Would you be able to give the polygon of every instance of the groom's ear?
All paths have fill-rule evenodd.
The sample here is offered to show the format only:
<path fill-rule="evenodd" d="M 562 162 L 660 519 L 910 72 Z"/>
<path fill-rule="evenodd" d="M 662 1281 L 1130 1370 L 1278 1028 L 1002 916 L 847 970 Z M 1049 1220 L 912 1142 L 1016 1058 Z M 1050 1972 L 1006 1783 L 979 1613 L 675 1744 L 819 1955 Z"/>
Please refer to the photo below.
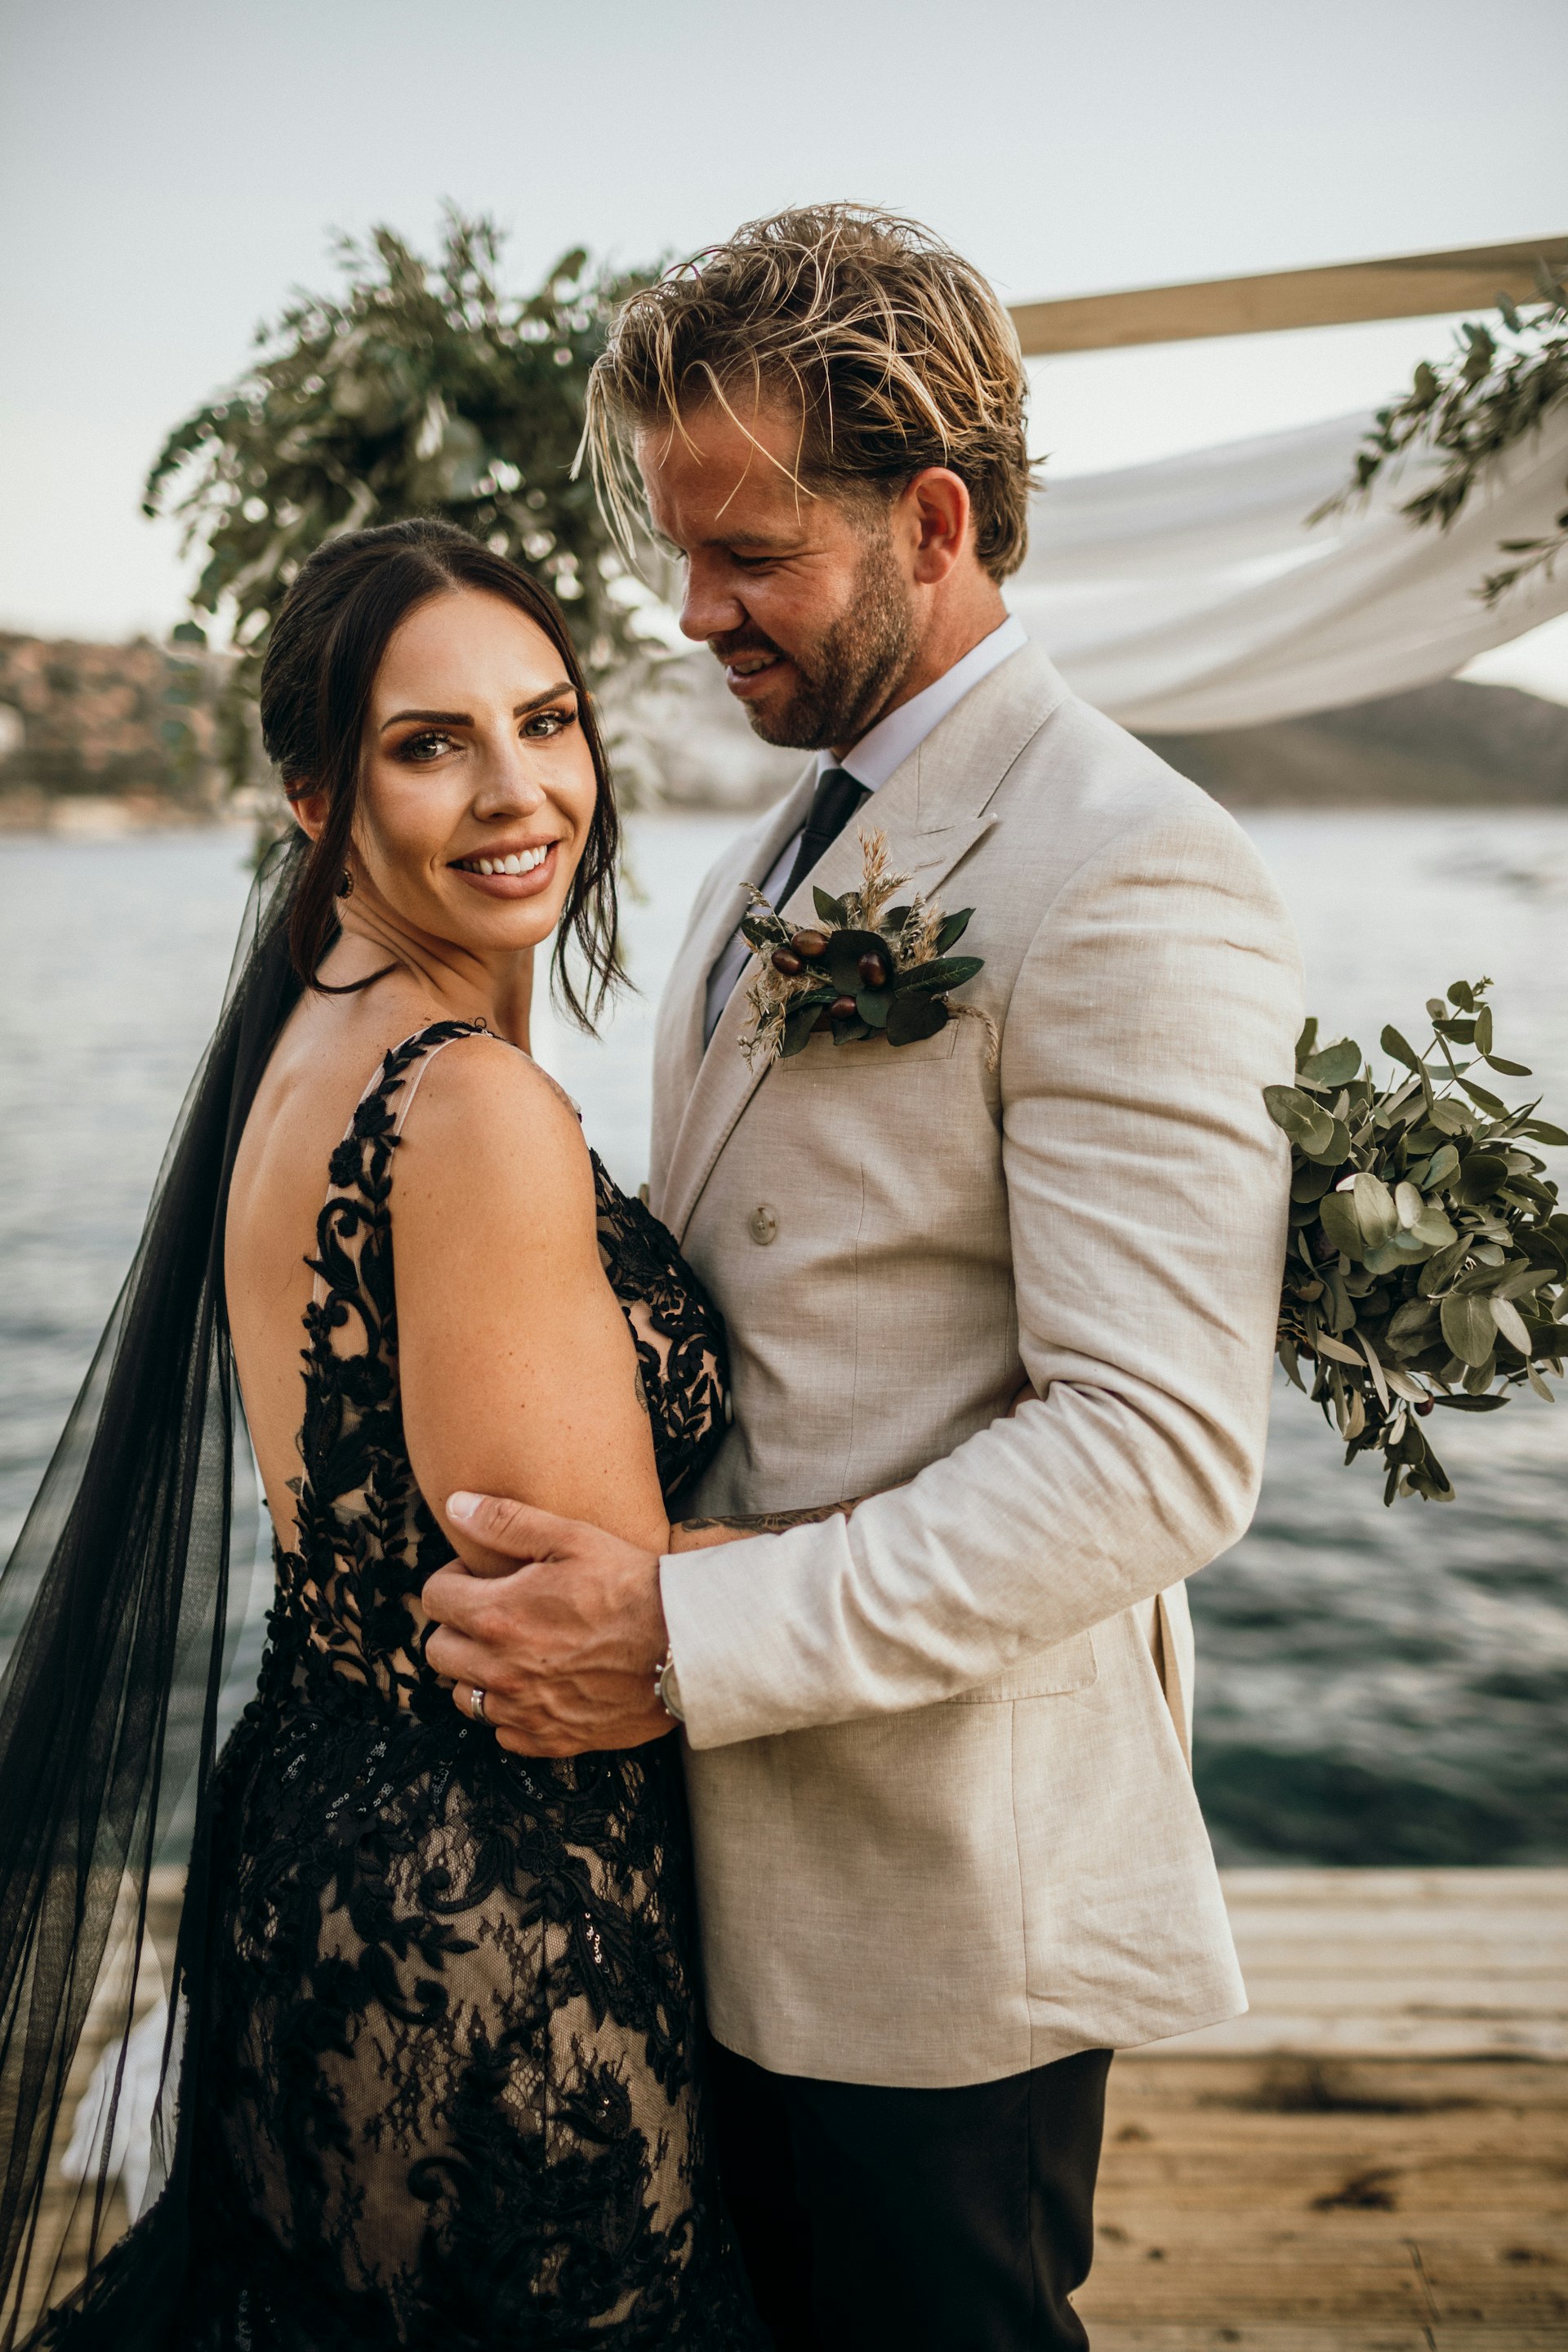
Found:
<path fill-rule="evenodd" d="M 968 488 L 955 472 L 946 467 L 930 467 L 918 471 L 895 500 L 895 530 L 901 524 L 912 554 L 914 581 L 921 585 L 934 586 L 942 582 L 973 547 L 972 503 Z"/>

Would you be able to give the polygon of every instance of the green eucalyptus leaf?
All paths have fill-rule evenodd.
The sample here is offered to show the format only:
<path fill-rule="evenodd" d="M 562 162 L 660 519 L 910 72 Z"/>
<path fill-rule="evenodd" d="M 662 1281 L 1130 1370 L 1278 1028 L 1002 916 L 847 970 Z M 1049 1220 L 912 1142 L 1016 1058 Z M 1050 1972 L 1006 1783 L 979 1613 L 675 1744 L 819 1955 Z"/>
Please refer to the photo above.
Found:
<path fill-rule="evenodd" d="M 1314 1203 L 1331 1189 L 1334 1180 L 1333 1167 L 1308 1161 L 1293 1170 L 1290 1186 L 1290 1200 L 1299 1204 Z"/>
<path fill-rule="evenodd" d="M 1295 1087 L 1270 1085 L 1262 1090 L 1270 1117 L 1290 1139 L 1311 1154 L 1327 1143 L 1332 1134 L 1334 1122 L 1326 1109 Z"/>
<path fill-rule="evenodd" d="M 1363 1260 L 1368 1271 L 1375 1275 L 1384 1275 L 1410 1261 L 1411 1253 L 1404 1246 L 1410 1237 L 1402 1233 L 1393 1238 L 1368 1247 Z M 1415 1248 L 1418 1253 L 1421 1246 L 1417 1243 Z"/>
<path fill-rule="evenodd" d="M 938 956 L 946 956 L 966 929 L 974 911 L 973 908 L 957 910 L 945 919 L 937 935 L 935 945 Z"/>
<path fill-rule="evenodd" d="M 1526 1265 L 1510 1270 L 1494 1285 L 1492 1296 L 1509 1299 L 1531 1296 L 1546 1283 L 1549 1277 L 1544 1268 L 1535 1265 Z"/>
<path fill-rule="evenodd" d="M 1475 1124 L 1472 1115 L 1450 1097 L 1437 1098 L 1430 1107 L 1427 1115 L 1431 1124 L 1442 1132 L 1451 1136 L 1467 1134 L 1472 1131 Z"/>
<path fill-rule="evenodd" d="M 1453 1293 L 1442 1300 L 1440 1309 L 1441 1328 L 1447 1345 L 1461 1363 L 1476 1369 L 1489 1362 L 1494 1350 L 1496 1329 L 1489 1302 L 1472 1294 Z"/>
<path fill-rule="evenodd" d="M 1500 1097 L 1477 1085 L 1467 1077 L 1462 1077 L 1458 1082 L 1471 1100 L 1495 1119 L 1508 1117 L 1508 1107 Z"/>
<path fill-rule="evenodd" d="M 1315 1052 L 1317 1036 L 1320 1024 L 1316 1016 L 1308 1016 L 1298 1040 L 1295 1050 L 1296 1064 L 1298 1067 Z"/>
<path fill-rule="evenodd" d="M 1475 1007 L 1475 996 L 1470 985 L 1461 981 L 1449 985 L 1447 992 L 1449 1003 L 1466 1012 L 1472 1012 Z"/>
<path fill-rule="evenodd" d="M 884 937 L 897 938 L 908 921 L 913 910 L 910 905 L 900 905 L 886 908 L 878 920 L 878 928 Z"/>
<path fill-rule="evenodd" d="M 1319 1087 L 1342 1087 L 1358 1076 L 1363 1064 L 1360 1046 L 1352 1040 L 1342 1040 L 1298 1063 L 1298 1076 L 1304 1084 Z"/>
<path fill-rule="evenodd" d="M 1532 1351 L 1531 1336 L 1517 1307 L 1510 1299 L 1494 1293 L 1489 1301 L 1491 1317 L 1501 1337 L 1520 1353 L 1528 1359 Z"/>
<path fill-rule="evenodd" d="M 1482 1150 L 1472 1150 L 1464 1159 L 1453 1187 L 1458 1198 L 1472 1205 L 1483 1202 L 1509 1174 L 1507 1160 L 1497 1153 Z"/>
<path fill-rule="evenodd" d="M 1419 1072 L 1422 1067 L 1422 1059 L 1396 1028 L 1388 1024 L 1381 1032 L 1380 1045 L 1384 1052 L 1414 1071 Z"/>
<path fill-rule="evenodd" d="M 1489 1052 L 1484 1056 L 1489 1067 L 1500 1074 L 1521 1076 L 1528 1076 L 1533 1074 L 1531 1067 L 1493 1055 Z"/>
<path fill-rule="evenodd" d="M 1446 1183 L 1458 1168 L 1460 1157 L 1452 1143 L 1445 1143 L 1432 1156 L 1424 1170 L 1419 1172 L 1416 1181 L 1424 1191 L 1430 1192 Z"/>
<path fill-rule="evenodd" d="M 813 898 L 817 916 L 824 922 L 834 928 L 846 926 L 848 919 L 847 908 L 842 898 L 835 898 L 818 887 L 813 886 Z"/>
<path fill-rule="evenodd" d="M 1473 1412 L 1491 1412 L 1501 1408 L 1509 1400 L 1501 1396 L 1493 1394 L 1438 1394 L 1433 1401 L 1439 1406 Z"/>
<path fill-rule="evenodd" d="M 874 1034 L 870 1026 L 858 1017 L 834 1021 L 831 1033 L 836 1045 L 866 1040 Z"/>
<path fill-rule="evenodd" d="M 857 992 L 857 1010 L 859 1017 L 870 1029 L 879 1030 L 886 1028 L 890 1008 L 894 1000 L 892 989 L 868 990 L 862 988 Z"/>
<path fill-rule="evenodd" d="M 1349 1155 L 1351 1145 L 1349 1130 L 1342 1118 L 1331 1118 L 1328 1132 L 1321 1141 L 1311 1147 L 1301 1146 L 1305 1158 L 1313 1163 L 1321 1166 L 1332 1176 L 1342 1165 Z"/>
<path fill-rule="evenodd" d="M 1490 1006 L 1482 1006 L 1477 1013 L 1473 1032 L 1474 1043 L 1483 1057 L 1489 1056 L 1492 1049 L 1493 1034 L 1493 1015 Z"/>
<path fill-rule="evenodd" d="M 1394 1311 L 1388 1327 L 1389 1339 L 1397 1343 L 1414 1339 L 1422 1330 L 1430 1330 L 1438 1322 L 1438 1310 L 1433 1302 L 1417 1298 L 1406 1301 Z"/>
<path fill-rule="evenodd" d="M 1370 1171 L 1363 1171 L 1356 1173 L 1352 1190 L 1356 1220 L 1369 1247 L 1375 1248 L 1391 1240 L 1398 1229 L 1399 1221 L 1394 1196 L 1381 1179 Z"/>
<path fill-rule="evenodd" d="M 1359 1262 L 1363 1255 L 1365 1244 L 1350 1195 L 1334 1191 L 1324 1197 L 1320 1205 L 1320 1214 L 1323 1230 L 1333 1247 L 1354 1262 Z"/>
<path fill-rule="evenodd" d="M 1441 1206 L 1435 1200 L 1424 1202 L 1419 1216 L 1410 1230 L 1413 1237 L 1433 1250 L 1446 1250 L 1457 1238 L 1455 1228 Z"/>
<path fill-rule="evenodd" d="M 1568 1146 L 1568 1132 L 1548 1122 L 1532 1118 L 1525 1122 L 1520 1131 L 1532 1139 L 1549 1146 Z"/>

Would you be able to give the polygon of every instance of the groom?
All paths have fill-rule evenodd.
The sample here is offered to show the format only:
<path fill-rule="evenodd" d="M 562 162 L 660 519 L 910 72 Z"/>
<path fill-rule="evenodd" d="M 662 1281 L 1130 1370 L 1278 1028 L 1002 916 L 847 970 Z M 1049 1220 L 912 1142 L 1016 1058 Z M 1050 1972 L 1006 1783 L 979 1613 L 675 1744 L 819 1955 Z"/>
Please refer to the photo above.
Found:
<path fill-rule="evenodd" d="M 700 890 L 658 1029 L 651 1201 L 725 1312 L 732 1352 L 734 1424 L 698 1499 L 704 1516 L 661 1561 L 601 1532 L 492 1498 L 457 1497 L 477 1537 L 530 1568 L 489 1583 L 453 1567 L 431 1580 L 432 1664 L 482 1686 L 505 1745 L 537 1754 L 614 1747 L 685 1724 L 724 2174 L 759 2302 L 781 2346 L 999 2352 L 1085 2345 L 1069 2296 L 1086 2275 L 1109 2055 L 1237 2013 L 1245 2000 L 1188 1764 L 1193 1654 L 1183 1583 L 1246 1528 L 1258 1481 L 1286 1219 L 1288 1156 L 1260 1090 L 1292 1075 L 1300 977 L 1288 920 L 1254 850 L 1226 814 L 1069 690 L 1005 610 L 999 587 L 1023 557 L 1031 493 L 1022 365 L 1008 319 L 976 272 L 914 225 L 828 205 L 755 224 L 627 302 L 595 374 L 593 428 L 609 495 L 635 495 L 686 568 L 682 628 L 713 651 L 759 735 L 816 755 L 793 793 L 728 852 Z M 853 889 L 874 827 L 911 892 L 974 911 L 963 946 L 984 961 L 959 1000 L 984 1012 L 901 1047 L 816 1035 L 790 1060 L 747 1063 L 749 948 L 736 928 L 752 881 L 798 925 L 814 920 L 813 889 Z"/>

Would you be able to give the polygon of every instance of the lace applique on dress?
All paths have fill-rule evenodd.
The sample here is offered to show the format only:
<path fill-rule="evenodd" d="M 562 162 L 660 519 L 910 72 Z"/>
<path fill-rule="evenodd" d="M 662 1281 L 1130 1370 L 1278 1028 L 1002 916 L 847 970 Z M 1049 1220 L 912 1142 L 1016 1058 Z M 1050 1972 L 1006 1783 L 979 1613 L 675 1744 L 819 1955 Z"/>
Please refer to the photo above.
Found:
<path fill-rule="evenodd" d="M 749 2352 L 761 2342 L 744 2314 L 719 2210 L 699 2088 L 689 1838 L 676 1741 L 556 1762 L 513 1759 L 461 1716 L 425 1664 L 420 1587 L 447 1550 L 406 1458 L 398 1381 L 391 1185 L 402 1117 L 427 1057 L 477 1025 L 447 1022 L 388 1053 L 331 1161 L 306 1327 L 303 1466 L 295 1545 L 277 1553 L 278 1589 L 259 1688 L 221 1759 L 213 1883 L 211 2022 L 191 2086 L 199 2102 L 191 2282 L 181 2342 L 193 2352 L 331 2352 L 347 2343 L 457 2352 L 649 2347 Z M 698 1474 L 724 1432 L 722 1326 L 667 1234 L 595 1163 L 602 1259 L 636 1338 L 661 1478 L 670 1496 Z"/>

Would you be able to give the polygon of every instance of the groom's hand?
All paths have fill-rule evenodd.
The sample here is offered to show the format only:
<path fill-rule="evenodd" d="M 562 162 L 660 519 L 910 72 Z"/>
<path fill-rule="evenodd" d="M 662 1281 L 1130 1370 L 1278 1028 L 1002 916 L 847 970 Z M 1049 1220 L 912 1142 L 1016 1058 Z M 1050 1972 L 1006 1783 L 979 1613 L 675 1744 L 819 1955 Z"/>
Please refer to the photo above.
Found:
<path fill-rule="evenodd" d="M 438 1622 L 426 1647 L 429 1665 L 454 1684 L 454 1704 L 471 1716 L 475 1689 L 483 1692 L 483 1716 L 503 1748 L 519 1754 L 554 1758 L 639 1745 L 669 1732 L 673 1722 L 656 1696 L 654 1684 L 668 1642 L 659 1593 L 658 1556 L 597 1528 L 507 1499 L 458 1494 L 447 1500 L 448 1517 L 498 1561 L 494 1572 L 475 1572 L 456 1560 L 437 1571 L 423 1588 L 424 1607 Z"/>

